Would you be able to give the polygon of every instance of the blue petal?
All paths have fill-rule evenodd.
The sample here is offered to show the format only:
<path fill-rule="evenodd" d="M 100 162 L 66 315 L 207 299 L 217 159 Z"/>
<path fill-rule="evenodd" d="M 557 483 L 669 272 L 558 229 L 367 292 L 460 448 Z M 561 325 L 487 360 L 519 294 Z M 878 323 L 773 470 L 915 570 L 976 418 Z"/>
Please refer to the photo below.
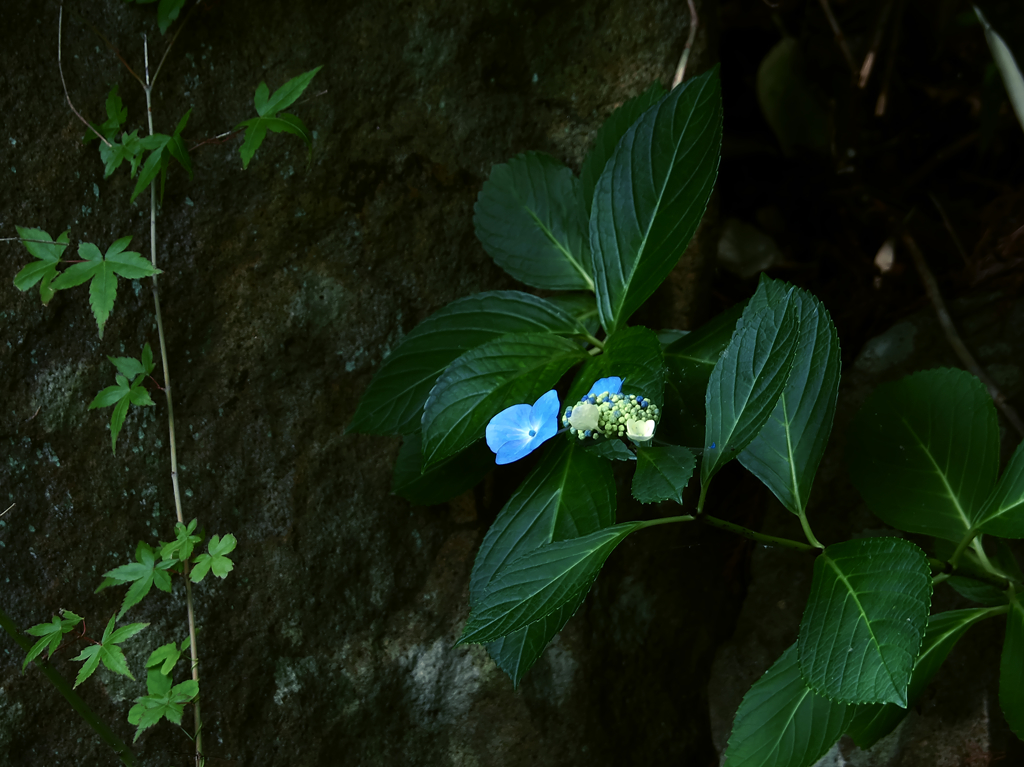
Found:
<path fill-rule="evenodd" d="M 533 406 L 522 404 L 509 407 L 492 418 L 486 429 L 487 446 L 496 454 L 496 464 L 502 465 L 513 462 L 527 455 L 557 433 L 557 423 L 559 406 L 557 391 L 551 390 L 539 398 Z"/>
<path fill-rule="evenodd" d="M 606 391 L 610 394 L 617 394 L 621 392 L 622 379 L 618 377 L 606 377 L 595 382 L 588 393 L 588 395 L 598 395 Z"/>
<path fill-rule="evenodd" d="M 506 443 L 510 441 L 518 441 L 528 437 L 530 418 L 532 410 L 531 406 L 524 404 L 517 404 L 503 410 L 491 419 L 485 431 L 486 440 L 489 448 L 496 453 Z"/>

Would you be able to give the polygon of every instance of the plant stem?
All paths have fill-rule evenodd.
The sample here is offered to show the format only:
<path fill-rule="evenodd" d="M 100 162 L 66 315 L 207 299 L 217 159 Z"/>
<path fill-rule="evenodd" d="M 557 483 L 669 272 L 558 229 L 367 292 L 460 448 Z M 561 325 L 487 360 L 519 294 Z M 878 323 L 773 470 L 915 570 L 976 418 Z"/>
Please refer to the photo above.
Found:
<path fill-rule="evenodd" d="M 743 537 L 769 545 L 790 548 L 810 553 L 819 553 L 820 547 L 801 542 L 760 533 L 730 522 L 707 515 L 703 515 L 697 518 L 711 526 L 737 534 Z"/>
<path fill-rule="evenodd" d="M 957 567 L 959 560 L 963 553 L 975 538 L 976 535 L 972 529 L 959 544 L 948 562 L 953 568 Z"/>
<path fill-rule="evenodd" d="M 168 413 L 171 476 L 177 521 L 184 524 L 178 477 L 172 388 L 158 287 L 158 280 L 155 274 L 151 279 L 161 357 L 164 375 L 164 389 Z M 190 644 L 192 680 L 199 684 L 199 667 L 195 615 L 188 560 L 182 560 L 185 588 Z M 198 691 L 193 703 L 196 765 L 203 765 L 202 728 L 200 697 Z M 151 183 L 150 232 L 151 263 L 156 269 L 156 179 Z M 148 39 L 144 38 L 146 77 L 145 91 L 149 134 L 154 135 L 152 109 L 152 83 L 149 76 Z"/>
<path fill-rule="evenodd" d="M 689 515 L 679 515 L 681 516 L 668 517 L 642 521 L 642 525 L 636 529 L 642 529 L 659 525 L 681 522 L 686 522 L 695 521 L 696 517 Z"/>
<path fill-rule="evenodd" d="M 599 340 L 592 335 L 587 332 L 584 336 L 585 339 L 595 347 L 603 351 L 605 347 L 603 342 Z"/>
<path fill-rule="evenodd" d="M 800 522 L 807 540 L 815 547 L 819 549 L 825 549 L 824 545 L 817 540 L 811 529 L 805 513 L 801 512 L 799 515 Z"/>
<path fill-rule="evenodd" d="M 135 767 L 136 763 L 133 752 L 88 706 L 82 698 L 77 695 L 69 683 L 48 663 L 38 656 L 33 662 L 65 698 L 71 706 L 99 736 L 102 740 L 116 752 L 126 767 Z M 21 635 L 11 618 L 0 609 L 0 626 L 26 653 L 32 648 L 32 643 Z"/>
<path fill-rule="evenodd" d="M 954 575 L 982 582 L 1004 591 L 1012 585 L 1008 579 L 994 573 L 982 572 L 974 570 L 957 570 L 953 564 L 936 558 L 928 557 L 928 563 L 933 569 L 940 571 L 938 577 L 943 575 L 947 578 Z M 949 572 L 950 567 L 954 568 L 955 572 Z M 937 583 L 942 581 L 934 581 Z"/>

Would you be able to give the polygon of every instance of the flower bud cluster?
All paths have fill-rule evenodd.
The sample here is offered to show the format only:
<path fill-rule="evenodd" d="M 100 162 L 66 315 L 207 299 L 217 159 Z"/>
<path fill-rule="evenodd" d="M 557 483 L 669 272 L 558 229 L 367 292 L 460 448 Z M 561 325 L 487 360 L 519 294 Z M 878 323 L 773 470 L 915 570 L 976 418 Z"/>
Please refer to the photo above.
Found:
<path fill-rule="evenodd" d="M 590 393 L 575 405 L 566 408 L 561 418 L 562 425 L 569 428 L 570 434 L 582 440 L 588 438 L 606 438 L 623 437 L 649 439 L 660 418 L 660 411 L 652 401 L 639 395 L 605 391 L 598 394 Z"/>

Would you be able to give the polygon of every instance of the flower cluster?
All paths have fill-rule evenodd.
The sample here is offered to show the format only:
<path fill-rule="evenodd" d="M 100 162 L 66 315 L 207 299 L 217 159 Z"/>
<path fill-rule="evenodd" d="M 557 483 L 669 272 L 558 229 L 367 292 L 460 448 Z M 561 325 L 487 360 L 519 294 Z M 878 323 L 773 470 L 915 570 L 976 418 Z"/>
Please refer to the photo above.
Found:
<path fill-rule="evenodd" d="M 651 400 L 639 395 L 621 393 L 621 378 L 611 377 L 597 381 L 586 396 L 575 405 L 566 408 L 561 419 L 562 425 L 569 428 L 570 433 L 580 439 L 626 437 L 635 442 L 646 443 L 652 438 L 657 424 L 660 419 L 660 410 Z"/>
<path fill-rule="evenodd" d="M 621 393 L 622 379 L 617 377 L 599 379 L 579 403 L 566 409 L 560 421 L 570 434 L 580 439 L 607 437 L 626 437 L 638 443 L 644 444 L 651 440 L 661 413 L 655 404 L 642 396 Z M 500 465 L 510 463 L 526 456 L 558 432 L 558 411 L 560 405 L 556 390 L 551 390 L 540 397 L 533 405 L 521 404 L 510 406 L 493 417 L 486 428 L 485 434 L 488 446 L 496 455 L 496 463 Z"/>

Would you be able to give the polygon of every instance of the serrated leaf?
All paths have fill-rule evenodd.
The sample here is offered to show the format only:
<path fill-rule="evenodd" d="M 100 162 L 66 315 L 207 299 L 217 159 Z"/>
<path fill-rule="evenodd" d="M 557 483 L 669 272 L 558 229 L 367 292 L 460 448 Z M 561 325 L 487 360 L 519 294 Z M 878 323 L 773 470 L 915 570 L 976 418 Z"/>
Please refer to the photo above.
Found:
<path fill-rule="evenodd" d="M 594 195 L 590 221 L 590 241 L 597 300 L 603 326 L 610 335 L 634 313 L 665 279 L 684 251 L 703 214 L 717 174 L 721 141 L 721 106 L 720 89 L 717 69 L 689 80 L 649 109 L 623 136 L 601 174 Z"/>
<path fill-rule="evenodd" d="M 571 336 L 583 332 L 580 324 L 564 311 L 546 300 L 518 291 L 493 291 L 473 295 L 453 302 L 419 324 L 385 360 L 361 400 L 348 432 L 388 434 L 395 433 L 408 434 L 418 431 L 424 402 L 437 379 L 454 360 L 467 351 L 508 333 L 554 333 Z"/>
<path fill-rule="evenodd" d="M 667 92 L 660 82 L 656 81 L 640 95 L 626 102 L 615 110 L 599 129 L 592 146 L 584 160 L 580 172 L 580 186 L 584 202 L 586 216 L 590 215 L 594 193 L 599 178 L 619 142 L 630 127 L 653 105 L 665 96 Z"/>
<path fill-rule="evenodd" d="M 718 358 L 709 380 L 705 403 L 705 447 L 701 463 L 701 482 L 704 486 L 721 467 L 749 445 L 768 420 L 787 384 L 800 335 L 800 303 L 793 295 L 793 289 L 783 283 L 763 277 L 756 292 L 744 310 L 728 345 Z"/>
<path fill-rule="evenodd" d="M 259 117 L 244 121 L 234 128 L 246 127 L 245 136 L 240 151 L 243 162 L 243 168 L 247 168 L 249 163 L 264 139 L 268 130 L 291 133 L 303 138 L 311 148 L 311 135 L 299 118 L 289 114 L 278 115 L 277 113 L 294 103 L 302 94 L 321 67 L 317 67 L 290 80 L 270 95 L 265 82 L 261 82 L 256 91 L 254 101 Z"/>
<path fill-rule="evenodd" d="M 744 697 L 737 712 L 725 754 L 723 767 L 809 767 L 827 752 L 843 733 L 853 716 L 854 707 L 840 702 L 832 701 L 808 688 L 801 677 L 796 644 L 790 646 L 765 674 L 751 688 Z"/>
<path fill-rule="evenodd" d="M 133 742 L 137 741 L 143 731 L 165 718 L 175 724 L 180 724 L 185 704 L 190 702 L 198 695 L 198 683 L 194 680 L 188 680 L 155 694 L 139 697 L 129 711 L 128 718 L 129 723 L 137 726 L 137 731 Z"/>
<path fill-rule="evenodd" d="M 662 447 L 638 448 L 636 455 L 637 465 L 632 484 L 632 493 L 634 498 L 641 503 L 653 503 L 670 500 L 682 505 L 682 493 L 693 474 L 696 464 L 696 458 L 692 452 L 685 447 L 673 446 Z"/>
<path fill-rule="evenodd" d="M 739 455 L 740 463 L 766 484 L 789 511 L 800 516 L 804 514 L 814 478 L 830 435 L 835 411 L 841 368 L 839 339 L 834 325 L 824 306 L 811 293 L 797 288 L 793 298 L 800 303 L 800 332 L 788 381 L 771 416 L 752 441 Z"/>
<path fill-rule="evenodd" d="M 53 297 L 55 291 L 52 287 L 52 282 L 58 275 L 56 268 L 69 242 L 67 230 L 53 240 L 45 230 L 15 226 L 18 234 L 29 253 L 38 260 L 23 267 L 14 278 L 14 285 L 20 290 L 24 292 L 39 282 L 42 303 L 46 306 Z"/>
<path fill-rule="evenodd" d="M 475 203 L 473 222 L 477 238 L 496 263 L 516 279 L 534 287 L 556 290 L 594 290 L 591 273 L 588 219 L 580 196 L 579 181 L 569 169 L 549 155 L 537 152 L 528 152 L 494 166 Z"/>
<path fill-rule="evenodd" d="M 145 374 L 148 375 L 152 373 L 155 367 L 153 360 L 153 354 L 149 343 L 147 342 L 144 346 L 141 360 Z"/>
<path fill-rule="evenodd" d="M 554 613 L 567 603 L 579 603 L 588 591 L 608 556 L 627 535 L 644 525 L 636 522 L 615 525 L 581 537 L 550 543 L 528 553 L 509 564 L 489 583 L 476 605 L 472 607 L 470 616 L 458 643 L 484 643 L 506 636 L 537 622 Z"/>
<path fill-rule="evenodd" d="M 147 188 L 166 167 L 169 155 L 165 154 L 164 150 L 171 137 L 165 134 L 153 134 L 150 138 L 156 138 L 160 140 L 152 150 L 142 165 L 142 170 L 138 175 L 135 187 L 130 197 L 130 202 L 134 202 L 138 195 Z"/>
<path fill-rule="evenodd" d="M 492 417 L 510 405 L 533 401 L 555 385 L 568 368 L 587 357 L 586 351 L 570 340 L 549 333 L 511 334 L 488 342 L 464 354 L 449 366 L 431 390 L 425 404 L 422 420 L 424 467 L 428 468 L 445 458 L 458 452 L 484 435 L 487 424 Z"/>
<path fill-rule="evenodd" d="M 45 650 L 50 658 L 58 648 L 64 635 L 72 631 L 76 625 L 82 621 L 81 617 L 66 609 L 61 616 L 54 615 L 49 623 L 38 624 L 27 629 L 27 633 L 33 636 L 41 637 L 29 650 L 23 662 L 22 670 Z"/>
<path fill-rule="evenodd" d="M 187 526 L 181 523 L 175 523 L 176 540 L 161 544 L 160 555 L 163 560 L 174 559 L 180 561 L 186 561 L 190 559 L 195 545 L 203 540 L 202 536 L 193 534 L 197 524 L 197 519 L 192 519 Z"/>
<path fill-rule="evenodd" d="M 90 280 L 90 304 L 98 325 L 100 336 L 102 340 L 104 327 L 115 302 L 118 275 L 129 279 L 138 279 L 161 273 L 137 252 L 122 250 L 131 238 L 123 238 L 113 243 L 104 257 L 93 243 L 81 243 L 78 251 L 84 262 L 74 264 L 50 283 L 53 291 L 71 288 Z"/>
<path fill-rule="evenodd" d="M 257 92 L 257 99 L 255 105 L 258 113 L 261 117 L 270 114 L 274 114 L 291 106 L 302 94 L 323 66 L 319 66 L 289 80 L 268 97 L 265 95 L 268 91 L 265 83 L 261 83 L 260 88 Z M 261 90 L 264 95 L 260 98 Z"/>
<path fill-rule="evenodd" d="M 130 638 L 150 624 L 130 624 L 114 632 L 115 616 L 112 616 L 103 634 L 100 644 L 87 646 L 73 661 L 85 661 L 77 676 L 74 687 L 78 686 L 94 673 L 101 661 L 106 668 L 116 673 L 135 680 L 128 667 L 122 649 L 116 645 Z"/>
<path fill-rule="evenodd" d="M 544 457 L 502 509 L 486 535 L 475 560 L 470 583 L 471 607 L 483 598 L 490 584 L 506 565 L 550 542 L 572 539 L 614 525 L 616 501 L 614 479 L 609 466 L 591 455 L 577 442 L 557 438 L 547 449 Z M 550 641 L 564 626 L 585 596 L 585 592 L 576 600 L 568 603 L 539 621 L 485 645 L 488 653 L 517 686 Z"/>
<path fill-rule="evenodd" d="M 746 304 L 742 302 L 719 314 L 704 325 L 665 347 L 664 356 L 666 370 L 665 405 L 659 431 L 679 444 L 700 445 L 704 439 L 706 426 L 706 393 L 711 374 L 721 354 L 728 345 Z"/>
<path fill-rule="evenodd" d="M 868 538 L 848 541 L 827 547 L 816 559 L 810 593 L 800 627 L 798 643 L 801 670 L 806 683 L 817 692 L 833 700 L 855 703 L 894 703 L 905 709 L 908 703 L 907 690 L 928 620 L 932 588 L 931 573 L 926 555 L 916 545 L 899 538 Z"/>
<path fill-rule="evenodd" d="M 619 438 L 601 440 L 591 445 L 586 446 L 586 450 L 593 455 L 609 460 L 626 461 L 633 461 L 637 460 L 636 454 Z"/>
<path fill-rule="evenodd" d="M 1024 739 L 1024 607 L 1016 594 L 1010 593 L 1010 610 L 1007 616 L 1007 625 L 1000 665 L 999 694 L 1000 705 L 1005 718 L 1011 729 L 1018 737 Z"/>
<path fill-rule="evenodd" d="M 135 358 L 129 357 L 116 357 L 108 356 L 107 358 L 117 369 L 123 375 L 130 378 L 143 374 L 145 370 L 141 361 Z"/>
<path fill-rule="evenodd" d="M 576 292 L 574 293 L 560 293 L 549 296 L 544 299 L 554 305 L 573 318 L 584 328 L 587 333 L 594 335 L 600 327 L 599 316 L 594 294 L 590 292 Z"/>
<path fill-rule="evenodd" d="M 159 674 L 163 676 L 169 676 L 174 667 L 181 656 L 181 651 L 175 641 L 161 646 L 151 653 L 146 663 L 146 668 L 151 668 L 159 666 Z"/>
<path fill-rule="evenodd" d="M 930 616 L 920 656 L 915 665 L 907 694 L 909 707 L 914 706 L 960 637 L 978 621 L 996 614 L 996 611 L 985 609 L 966 609 L 940 613 Z M 907 714 L 907 710 L 892 703 L 858 705 L 853 720 L 846 731 L 860 748 L 867 750 L 893 730 Z"/>
<path fill-rule="evenodd" d="M 233 568 L 233 562 L 227 555 L 237 546 L 237 539 L 231 534 L 227 534 L 222 538 L 217 535 L 212 536 L 208 545 L 208 553 L 199 555 L 193 559 L 194 565 L 189 578 L 195 583 L 200 582 L 211 569 L 216 577 L 224 579 Z"/>
<path fill-rule="evenodd" d="M 149 592 L 154 583 L 164 591 L 170 591 L 169 575 L 164 571 L 173 566 L 173 562 L 157 562 L 157 551 L 143 541 L 139 541 L 135 554 L 136 562 L 120 566 L 103 574 L 105 578 L 115 582 L 132 584 L 126 593 L 120 610 L 114 619 L 119 619 L 132 607 L 139 603 Z M 104 588 L 104 583 L 97 590 Z"/>
<path fill-rule="evenodd" d="M 964 370 L 942 369 L 921 372 L 879 387 L 866 401 L 850 427 L 846 451 L 851 478 L 872 512 L 888 524 L 903 531 L 925 534 L 960 542 L 971 528 L 971 520 L 978 518 L 998 472 L 998 426 L 994 406 L 983 384 Z"/>
<path fill-rule="evenodd" d="M 1018 445 L 997 484 L 985 502 L 978 510 L 972 519 L 973 529 L 977 532 L 1007 538 L 1024 538 L 1024 442 Z"/>
<path fill-rule="evenodd" d="M 118 85 L 114 84 L 107 97 L 105 104 L 107 119 L 101 125 L 90 124 L 95 131 L 87 131 L 82 139 L 83 143 L 88 143 L 99 138 L 98 133 L 109 141 L 113 141 L 119 128 L 127 120 L 127 111 L 118 93 Z"/>
<path fill-rule="evenodd" d="M 392 492 L 418 505 L 427 506 L 442 503 L 474 487 L 494 466 L 494 455 L 483 442 L 474 443 L 464 451 L 441 462 L 423 473 L 423 459 L 420 433 L 405 436 L 395 464 L 392 486 Z"/>
<path fill-rule="evenodd" d="M 605 341 L 605 347 L 602 353 L 588 358 L 573 381 L 564 404 L 569 405 L 579 401 L 596 381 L 605 377 L 615 376 L 622 378 L 622 392 L 642 395 L 661 407 L 664 400 L 664 368 L 662 347 L 654 332 L 642 325 L 622 328 Z"/>

